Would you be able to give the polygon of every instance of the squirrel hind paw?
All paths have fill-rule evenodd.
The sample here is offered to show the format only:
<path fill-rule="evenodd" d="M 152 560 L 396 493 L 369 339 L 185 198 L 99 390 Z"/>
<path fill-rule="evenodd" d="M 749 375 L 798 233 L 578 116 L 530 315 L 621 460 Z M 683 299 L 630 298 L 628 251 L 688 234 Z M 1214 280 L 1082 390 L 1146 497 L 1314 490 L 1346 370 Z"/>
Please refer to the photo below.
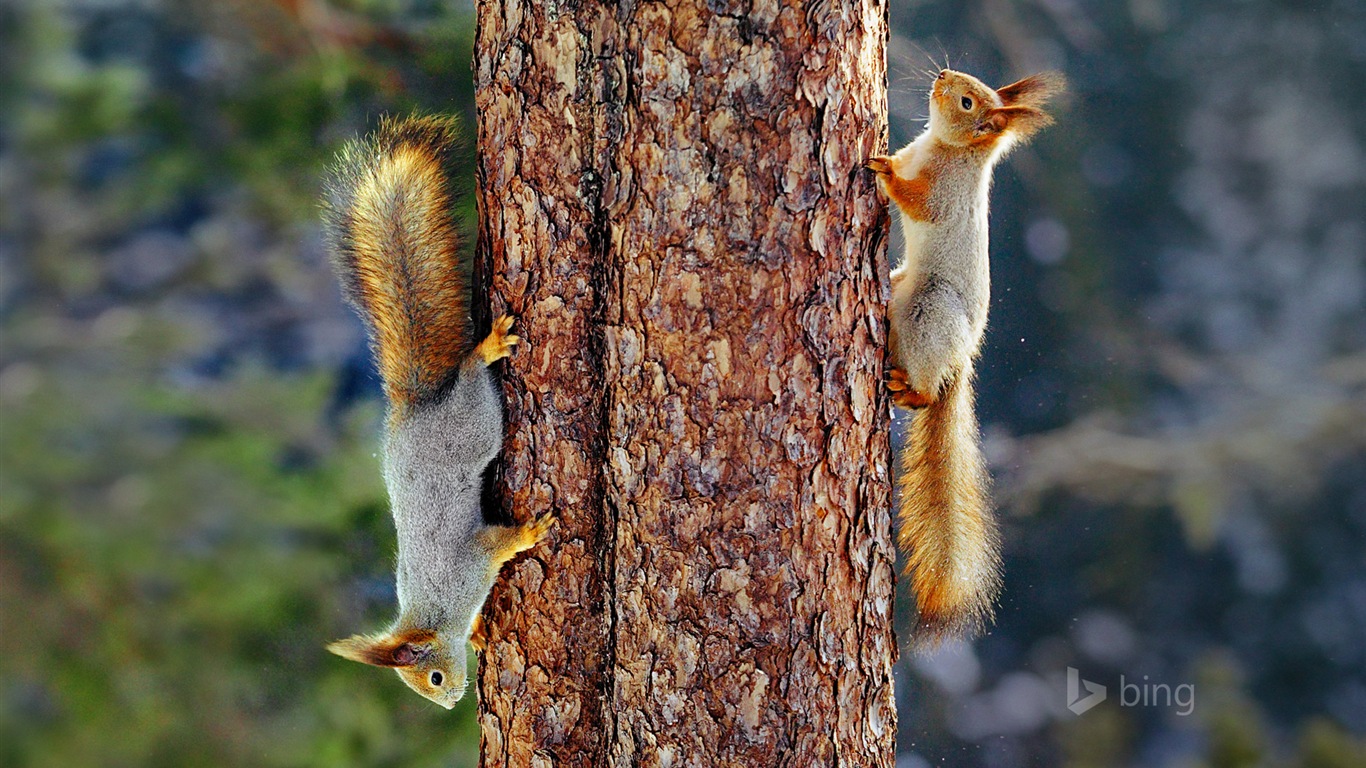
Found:
<path fill-rule="evenodd" d="M 527 547 L 533 546 L 544 538 L 557 521 L 554 516 L 547 514 L 529 523 L 524 526 L 524 536 L 528 539 L 530 543 Z"/>
<path fill-rule="evenodd" d="M 487 628 L 482 614 L 476 614 L 471 629 L 469 640 L 470 645 L 481 653 L 485 651 L 487 644 Z"/>
<path fill-rule="evenodd" d="M 509 333 L 515 319 L 508 315 L 504 315 L 495 320 L 488 335 L 476 348 L 476 352 L 483 361 L 486 366 L 509 356 L 516 345 L 520 343 L 520 337 Z"/>
<path fill-rule="evenodd" d="M 903 409 L 910 410 L 916 410 L 924 408 L 930 405 L 934 402 L 929 396 L 912 390 L 893 392 L 891 398 L 894 405 Z"/>
<path fill-rule="evenodd" d="M 885 382 L 886 389 L 890 392 L 893 404 L 904 409 L 917 409 L 925 407 L 933 403 L 935 399 L 927 394 L 915 390 L 909 383 L 906 371 L 900 368 L 892 368 L 888 373 L 888 378 Z"/>

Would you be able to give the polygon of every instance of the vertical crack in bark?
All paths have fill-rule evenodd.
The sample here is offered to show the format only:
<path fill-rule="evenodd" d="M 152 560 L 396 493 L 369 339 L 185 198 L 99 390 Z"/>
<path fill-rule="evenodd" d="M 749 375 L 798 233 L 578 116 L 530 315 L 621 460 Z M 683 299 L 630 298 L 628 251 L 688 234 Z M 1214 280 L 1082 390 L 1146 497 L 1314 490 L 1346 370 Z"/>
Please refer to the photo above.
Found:
<path fill-rule="evenodd" d="M 613 104 L 617 103 L 609 57 L 604 57 L 601 51 L 593 51 L 593 60 L 598 66 L 597 75 L 603 78 L 602 86 L 603 98 L 593 100 L 595 114 L 590 124 L 593 128 L 590 140 L 596 167 L 589 171 L 588 185 L 592 192 L 590 201 L 592 213 L 590 239 L 593 254 L 591 265 L 595 299 L 594 326 L 592 345 L 601 393 L 596 420 L 599 431 L 595 454 L 598 458 L 596 483 L 599 488 L 598 503 L 603 511 L 601 549 L 606 628 L 601 692 L 602 720 L 608 725 L 604 730 L 604 755 L 617 726 L 615 695 L 617 612 L 616 581 L 616 554 L 619 513 L 607 490 L 608 439 L 614 382 L 608 380 L 607 345 L 605 331 L 620 292 L 619 271 L 614 262 L 615 256 L 604 196 L 612 169 L 610 152 L 605 151 L 611 142 L 610 119 Z M 600 133 L 598 114 L 606 114 L 607 130 Z"/>
<path fill-rule="evenodd" d="M 588 5 L 560 12 L 539 4 L 512 1 L 480 3 L 475 72 L 479 125 L 480 267 L 491 297 L 517 316 L 526 343 L 507 364 L 508 420 L 502 502 L 519 519 L 550 513 L 559 517 L 551 546 L 507 568 L 486 609 L 490 641 L 479 670 L 485 765 L 598 764 L 604 751 L 603 725 L 611 698 L 607 579 L 612 523 L 601 518 L 606 496 L 604 483 L 606 395 L 598 383 L 606 369 L 601 328 L 606 290 L 600 257 L 609 244 L 601 200 L 602 143 L 596 127 L 605 63 L 596 51 L 600 6 Z"/>
<path fill-rule="evenodd" d="M 548 509 L 563 517 L 550 547 L 511 568 L 490 601 L 490 645 L 479 675 L 486 765 L 892 765 L 890 588 L 886 405 L 879 390 L 886 215 L 857 166 L 885 141 L 885 11 L 876 0 L 840 0 L 802 11 L 773 0 L 753 0 L 734 12 L 700 0 L 549 6 L 518 0 L 481 0 L 476 48 L 481 221 L 491 294 L 524 320 L 529 343 L 510 363 L 505 505 L 523 518 Z"/>

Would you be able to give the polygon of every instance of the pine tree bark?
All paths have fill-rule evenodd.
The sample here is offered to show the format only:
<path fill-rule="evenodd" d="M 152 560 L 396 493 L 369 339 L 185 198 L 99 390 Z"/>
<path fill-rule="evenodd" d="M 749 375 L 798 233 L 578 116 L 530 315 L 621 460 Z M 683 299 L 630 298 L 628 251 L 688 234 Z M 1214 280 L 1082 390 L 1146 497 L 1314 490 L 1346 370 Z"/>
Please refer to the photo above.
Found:
<path fill-rule="evenodd" d="M 861 162 L 885 147 L 885 7 L 875 0 L 835 0 L 800 9 L 772 0 L 729 4 L 691 0 L 617 4 L 480 0 L 476 49 L 480 231 L 479 281 L 488 289 L 493 312 L 514 314 L 525 342 L 506 367 L 507 433 L 499 488 L 505 511 L 517 521 L 552 513 L 559 521 L 549 541 L 506 569 L 485 610 L 489 639 L 478 676 L 484 766 L 893 765 L 893 550 L 889 530 L 888 407 L 882 392 L 887 218 Z"/>

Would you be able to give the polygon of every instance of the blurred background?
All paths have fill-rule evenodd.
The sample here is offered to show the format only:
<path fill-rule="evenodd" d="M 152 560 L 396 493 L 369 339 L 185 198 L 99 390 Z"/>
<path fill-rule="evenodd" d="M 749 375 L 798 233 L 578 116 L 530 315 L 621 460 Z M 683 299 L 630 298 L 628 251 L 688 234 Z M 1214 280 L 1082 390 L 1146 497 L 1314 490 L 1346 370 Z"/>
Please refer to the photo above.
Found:
<path fill-rule="evenodd" d="M 993 308 L 981 374 L 981 414 L 1005 525 L 1007 584 L 997 625 L 986 638 L 898 662 L 899 766 L 1366 766 L 1366 24 L 1361 2 L 1246 0 L 948 0 L 891 3 L 891 144 L 904 144 L 922 127 L 926 75 L 947 63 L 998 85 L 1045 67 L 1065 70 L 1075 86 L 1057 125 L 999 170 L 993 197 Z M 479 743 L 472 698 L 448 714 L 370 670 L 325 655 L 320 643 L 391 617 L 393 535 L 375 455 L 382 406 L 359 324 L 342 304 L 320 244 L 317 209 L 319 174 L 341 142 L 373 125 L 378 114 L 423 109 L 461 114 L 472 126 L 472 4 L 437 0 L 5 0 L 0 11 L 0 766 L 475 765 Z M 1079 715 L 1068 711 L 1067 670 L 1108 689 L 1107 701 Z"/>

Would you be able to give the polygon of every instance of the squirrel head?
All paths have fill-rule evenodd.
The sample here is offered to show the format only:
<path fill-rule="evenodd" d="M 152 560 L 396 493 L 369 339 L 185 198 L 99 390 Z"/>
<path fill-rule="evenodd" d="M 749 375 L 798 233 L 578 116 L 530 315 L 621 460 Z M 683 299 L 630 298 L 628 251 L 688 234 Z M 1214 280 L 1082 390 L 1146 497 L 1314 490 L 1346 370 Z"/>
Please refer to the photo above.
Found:
<path fill-rule="evenodd" d="M 452 639 L 426 629 L 392 629 L 380 635 L 357 635 L 328 644 L 328 650 L 344 658 L 370 665 L 393 668 L 408 687 L 429 700 L 449 710 L 463 697 L 467 682 L 466 657 L 463 638 Z"/>
<path fill-rule="evenodd" d="M 971 75 L 946 69 L 938 74 L 931 91 L 930 130 L 940 141 L 955 145 L 973 145 L 993 148 L 1003 140 L 1012 143 L 1026 139 L 1052 122 L 1052 118 L 1041 108 L 1052 98 L 1065 89 L 1065 80 L 1061 74 L 1053 72 L 1040 73 L 995 90 Z"/>

